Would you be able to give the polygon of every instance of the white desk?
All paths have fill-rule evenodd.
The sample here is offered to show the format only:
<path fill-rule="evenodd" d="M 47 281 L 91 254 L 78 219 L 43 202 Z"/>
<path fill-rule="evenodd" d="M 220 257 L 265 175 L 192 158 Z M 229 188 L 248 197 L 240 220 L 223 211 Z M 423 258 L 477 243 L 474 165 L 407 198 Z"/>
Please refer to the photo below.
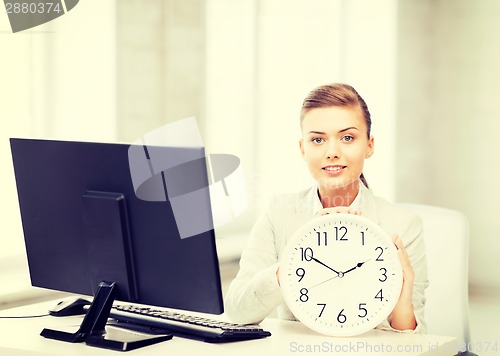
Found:
<path fill-rule="evenodd" d="M 132 355 L 221 355 L 241 356 L 248 355 L 272 355 L 279 356 L 287 354 L 300 355 L 308 355 L 312 353 L 331 354 L 342 352 L 362 355 L 454 355 L 455 338 L 440 336 L 402 334 L 375 330 L 354 338 L 334 338 L 318 334 L 304 327 L 301 323 L 267 318 L 261 325 L 265 329 L 271 332 L 273 336 L 263 339 L 222 344 L 212 344 L 175 337 L 169 341 L 124 353 Z M 91 347 L 84 344 L 73 344 L 43 338 L 39 334 L 43 328 L 62 329 L 80 325 L 82 316 L 56 317 L 47 316 L 33 319 L 0 319 L 0 355 L 13 356 L 38 355 L 97 355 L 118 355 L 117 351 Z M 53 306 L 57 301 L 52 301 L 0 311 L 0 316 L 40 315 L 46 313 L 49 307 Z"/>

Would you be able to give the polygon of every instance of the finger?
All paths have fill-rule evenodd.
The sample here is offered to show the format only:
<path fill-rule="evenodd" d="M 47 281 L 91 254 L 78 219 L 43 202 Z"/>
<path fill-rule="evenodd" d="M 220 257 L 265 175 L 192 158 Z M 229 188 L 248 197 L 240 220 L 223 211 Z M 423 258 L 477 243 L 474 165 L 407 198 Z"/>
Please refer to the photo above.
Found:
<path fill-rule="evenodd" d="M 356 210 L 349 207 L 345 207 L 339 206 L 341 207 L 325 208 L 319 211 L 316 215 L 320 216 L 323 215 L 339 213 L 345 213 L 357 215 L 362 215 L 362 212 Z"/>
<path fill-rule="evenodd" d="M 400 261 L 403 271 L 403 272 L 407 277 L 411 277 L 413 273 L 413 269 L 406 250 L 402 241 L 400 237 L 396 234 L 395 234 L 393 235 L 392 236 L 392 240 L 397 249 Z"/>
<path fill-rule="evenodd" d="M 396 240 L 396 247 L 397 247 L 399 252 L 403 255 L 408 262 L 409 264 L 409 259 L 407 251 L 401 239 L 402 238 L 397 237 Z"/>
<path fill-rule="evenodd" d="M 393 242 L 397 249 L 399 253 L 406 257 L 407 259 L 408 255 L 406 249 L 400 237 L 396 234 L 392 236 L 392 238 Z"/>
<path fill-rule="evenodd" d="M 392 240 L 398 251 L 399 250 L 405 250 L 402 241 L 398 235 L 397 234 L 393 234 L 392 236 Z"/>

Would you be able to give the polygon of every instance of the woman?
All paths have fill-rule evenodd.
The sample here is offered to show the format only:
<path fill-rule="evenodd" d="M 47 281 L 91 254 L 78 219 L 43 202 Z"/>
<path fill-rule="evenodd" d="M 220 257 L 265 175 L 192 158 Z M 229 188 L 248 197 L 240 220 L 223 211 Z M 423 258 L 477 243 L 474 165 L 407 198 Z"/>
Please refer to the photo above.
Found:
<path fill-rule="evenodd" d="M 239 273 L 230 285 L 226 298 L 226 314 L 238 323 L 259 323 L 277 307 L 279 318 L 296 320 L 284 302 L 279 287 L 279 261 L 287 241 L 304 223 L 318 215 L 343 212 L 359 214 L 377 223 L 386 231 L 392 234 L 394 243 L 397 247 L 403 271 L 403 285 L 400 297 L 392 313 L 378 328 L 411 332 L 425 332 L 424 309 L 425 298 L 424 291 L 428 284 L 421 218 L 402 210 L 375 196 L 369 189 L 362 172 L 365 159 L 370 158 L 374 150 L 374 140 L 370 133 L 371 125 L 370 113 L 364 100 L 351 86 L 344 84 L 329 84 L 314 89 L 303 102 L 300 119 L 302 136 L 299 142 L 300 151 L 317 185 L 297 194 L 276 197 L 265 214 L 255 223 L 247 246 L 242 254 Z"/>

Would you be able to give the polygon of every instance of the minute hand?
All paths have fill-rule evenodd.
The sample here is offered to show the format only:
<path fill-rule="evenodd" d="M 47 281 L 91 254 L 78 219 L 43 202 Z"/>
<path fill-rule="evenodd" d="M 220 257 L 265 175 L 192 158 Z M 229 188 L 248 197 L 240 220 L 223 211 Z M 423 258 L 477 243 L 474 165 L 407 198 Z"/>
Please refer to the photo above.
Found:
<path fill-rule="evenodd" d="M 335 270 L 329 266 L 319 260 L 318 259 L 311 256 L 311 259 L 320 264 L 336 273 L 337 275 L 341 275 L 342 273 Z"/>

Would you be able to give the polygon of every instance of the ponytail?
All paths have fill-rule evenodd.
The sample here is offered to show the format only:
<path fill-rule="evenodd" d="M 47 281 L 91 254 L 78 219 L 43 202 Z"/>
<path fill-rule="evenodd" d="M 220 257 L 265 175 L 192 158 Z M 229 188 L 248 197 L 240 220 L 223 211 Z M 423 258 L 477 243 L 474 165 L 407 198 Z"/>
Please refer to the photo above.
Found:
<path fill-rule="evenodd" d="M 360 178 L 360 179 L 367 189 L 368 187 L 369 189 L 369 186 L 367 182 L 366 178 L 365 178 L 363 173 L 361 173 Z"/>

